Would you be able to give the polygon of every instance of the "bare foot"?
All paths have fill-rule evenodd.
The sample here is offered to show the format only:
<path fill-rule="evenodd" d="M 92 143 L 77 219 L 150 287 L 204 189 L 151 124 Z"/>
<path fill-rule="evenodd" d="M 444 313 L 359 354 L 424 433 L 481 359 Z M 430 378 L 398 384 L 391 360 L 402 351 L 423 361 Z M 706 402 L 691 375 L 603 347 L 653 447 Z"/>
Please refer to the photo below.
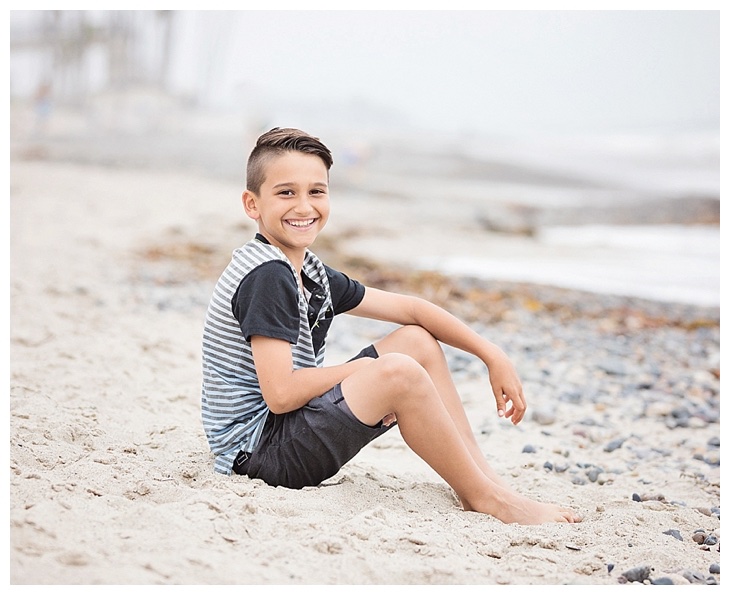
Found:
<path fill-rule="evenodd" d="M 496 517 L 506 523 L 515 523 L 525 525 L 530 525 L 547 523 L 552 522 L 565 522 L 572 523 L 581 522 L 582 519 L 571 509 L 552 504 L 541 503 L 521 496 L 519 501 L 515 502 L 506 509 L 502 515 Z"/>
<path fill-rule="evenodd" d="M 561 522 L 574 523 L 581 522 L 582 518 L 571 509 L 552 504 L 541 503 L 507 490 L 496 490 L 493 498 L 476 508 L 463 500 L 462 505 L 465 510 L 487 513 L 507 524 L 533 525 L 554 522 Z"/>

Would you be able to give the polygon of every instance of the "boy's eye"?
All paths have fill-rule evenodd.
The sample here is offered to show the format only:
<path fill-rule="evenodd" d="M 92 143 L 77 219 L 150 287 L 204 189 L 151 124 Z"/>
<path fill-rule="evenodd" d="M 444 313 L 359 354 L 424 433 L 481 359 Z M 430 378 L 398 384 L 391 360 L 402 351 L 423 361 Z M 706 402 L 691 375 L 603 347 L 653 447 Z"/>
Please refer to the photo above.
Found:
<path fill-rule="evenodd" d="M 293 195 L 293 191 L 289 190 L 282 190 L 277 194 L 284 196 L 289 196 Z"/>

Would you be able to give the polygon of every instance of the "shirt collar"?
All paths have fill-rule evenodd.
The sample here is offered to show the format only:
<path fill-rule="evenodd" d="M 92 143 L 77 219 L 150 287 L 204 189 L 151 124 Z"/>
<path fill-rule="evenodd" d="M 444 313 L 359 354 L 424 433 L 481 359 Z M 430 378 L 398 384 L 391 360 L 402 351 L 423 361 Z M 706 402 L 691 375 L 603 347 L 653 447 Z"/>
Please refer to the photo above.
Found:
<path fill-rule="evenodd" d="M 305 256 L 302 271 L 302 276 L 304 280 L 309 280 L 318 288 L 321 286 L 311 279 L 312 271 L 308 270 L 313 265 L 311 252 L 308 250 Z M 255 239 L 264 243 L 268 245 L 271 245 L 267 238 L 260 233 L 256 232 Z M 307 287 L 307 289 L 311 291 L 314 287 Z"/>

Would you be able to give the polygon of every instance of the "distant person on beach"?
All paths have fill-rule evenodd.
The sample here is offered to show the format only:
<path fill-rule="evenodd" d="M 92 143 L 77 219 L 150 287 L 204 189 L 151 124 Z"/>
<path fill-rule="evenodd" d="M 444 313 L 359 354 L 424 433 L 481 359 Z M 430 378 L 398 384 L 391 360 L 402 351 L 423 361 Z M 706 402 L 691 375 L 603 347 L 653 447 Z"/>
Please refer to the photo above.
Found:
<path fill-rule="evenodd" d="M 441 308 L 425 300 L 368 287 L 325 265 L 309 249 L 329 219 L 329 171 L 333 161 L 328 147 L 300 130 L 275 128 L 260 137 L 247 163 L 247 185 L 242 197 L 245 213 L 259 225 L 256 236 L 235 251 L 215 287 L 206 317 L 203 338 L 202 420 L 218 472 L 258 478 L 270 485 L 296 488 L 315 486 L 335 474 L 367 444 L 397 424 L 406 443 L 454 489 L 465 510 L 487 513 L 506 523 L 578 522 L 580 518 L 570 509 L 535 501 L 516 493 L 493 470 L 477 445 L 439 341 L 477 356 L 487 366 L 498 415 L 519 424 L 527 406 L 518 374 L 503 351 Z M 400 327 L 341 365 L 324 366 L 325 339 L 334 316 L 343 313 L 395 323 Z"/>
<path fill-rule="evenodd" d="M 53 109 L 52 88 L 50 83 L 44 81 L 39 85 L 34 97 L 34 104 L 36 117 L 35 126 L 35 133 L 38 137 L 47 134 L 48 123 L 52 114 Z"/>

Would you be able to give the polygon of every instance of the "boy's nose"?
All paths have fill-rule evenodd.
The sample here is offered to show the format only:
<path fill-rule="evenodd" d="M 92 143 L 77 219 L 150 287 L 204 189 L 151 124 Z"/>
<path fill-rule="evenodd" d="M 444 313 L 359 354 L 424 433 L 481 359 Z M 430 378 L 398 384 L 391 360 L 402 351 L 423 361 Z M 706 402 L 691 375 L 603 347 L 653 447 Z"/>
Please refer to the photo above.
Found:
<path fill-rule="evenodd" d="M 305 195 L 300 197 L 296 204 L 294 208 L 296 213 L 304 215 L 308 214 L 312 211 L 308 196 Z"/>

